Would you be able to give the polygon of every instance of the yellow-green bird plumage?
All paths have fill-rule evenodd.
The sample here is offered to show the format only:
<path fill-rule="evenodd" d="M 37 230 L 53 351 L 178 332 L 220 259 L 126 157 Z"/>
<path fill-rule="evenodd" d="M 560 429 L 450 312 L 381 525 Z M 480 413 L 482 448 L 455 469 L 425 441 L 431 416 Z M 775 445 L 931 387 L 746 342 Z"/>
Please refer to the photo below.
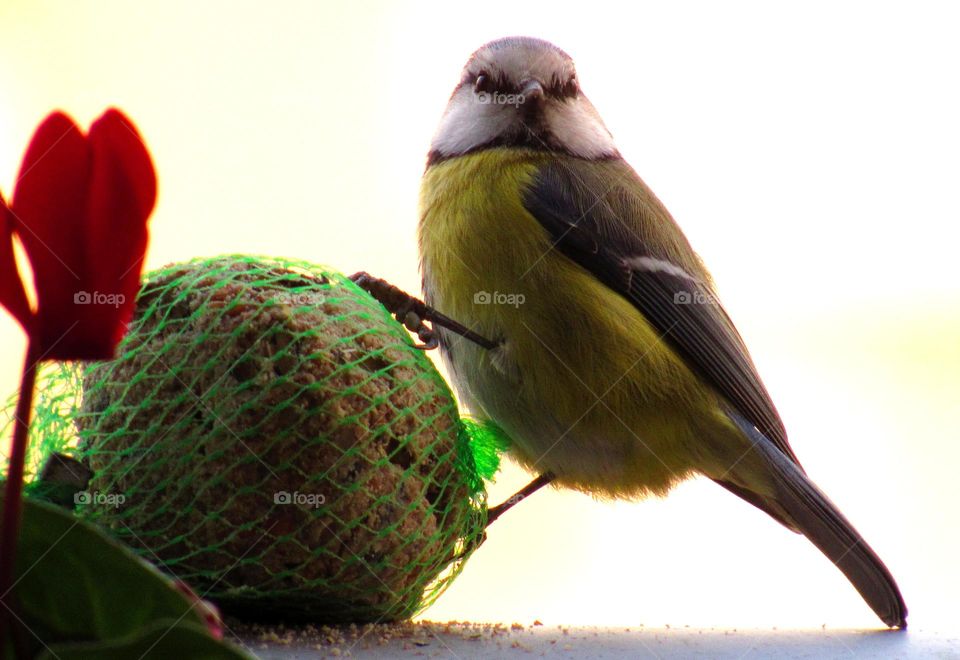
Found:
<path fill-rule="evenodd" d="M 701 473 L 797 532 L 803 533 L 845 574 L 881 619 L 890 626 L 906 626 L 906 606 L 889 571 L 837 508 L 807 476 L 787 440 L 785 428 L 736 329 L 718 301 L 709 274 L 668 211 L 620 155 L 601 119 L 580 88 L 571 58 L 551 44 L 527 37 L 493 41 L 473 54 L 449 102 L 431 146 L 422 186 L 419 240 L 426 303 L 494 343 L 490 350 L 439 327 L 440 348 L 462 401 L 476 415 L 494 420 L 513 439 L 513 455 L 533 472 L 554 475 L 554 483 L 602 497 L 664 495 L 678 480 Z"/>
<path fill-rule="evenodd" d="M 426 281 L 426 302 L 488 338 L 508 338 L 503 346 L 490 352 L 454 335 L 447 337 L 451 349 L 444 352 L 461 396 L 475 412 L 495 419 L 515 441 L 514 455 L 533 471 L 553 471 L 559 483 L 597 495 L 624 497 L 665 493 L 673 484 L 699 470 L 717 478 L 726 473 L 730 455 L 747 452 L 748 442 L 718 407 L 719 397 L 672 351 L 663 349 L 663 336 L 632 304 L 554 248 L 547 233 L 520 202 L 539 167 L 555 156 L 531 150 L 496 148 L 441 162 L 427 170 L 422 184 L 420 242 L 423 271 L 439 274 Z M 687 270 L 709 276 L 660 202 L 622 160 L 602 162 L 596 175 L 608 181 L 606 195 L 628 199 L 637 212 L 625 217 L 626 229 L 655 240 Z M 646 223 L 667 223 L 674 231 L 655 233 Z M 513 297 L 515 304 L 493 301 L 494 293 Z M 490 294 L 490 303 L 477 303 L 476 295 Z"/>

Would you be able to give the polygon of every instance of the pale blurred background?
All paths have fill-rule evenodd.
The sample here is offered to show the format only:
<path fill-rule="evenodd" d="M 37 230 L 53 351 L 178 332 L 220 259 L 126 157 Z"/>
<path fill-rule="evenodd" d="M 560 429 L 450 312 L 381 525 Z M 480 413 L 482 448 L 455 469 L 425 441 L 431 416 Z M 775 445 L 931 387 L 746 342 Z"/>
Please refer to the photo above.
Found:
<path fill-rule="evenodd" d="M 960 234 L 960 61 L 960 10 L 947 3 L 807 3 L 774 7 L 770 3 L 440 2 L 160 2 L 3 0 L 0 9 L 0 189 L 9 198 L 25 146 L 38 122 L 53 108 L 63 108 L 85 126 L 109 105 L 119 106 L 137 123 L 154 156 L 161 184 L 146 266 L 229 252 L 259 253 L 323 262 L 346 272 L 365 269 L 412 291 L 419 291 L 415 237 L 418 186 L 430 137 L 466 57 L 483 42 L 512 33 L 554 40 L 577 60 L 582 83 L 630 161 L 672 211 L 715 275 L 724 301 L 750 347 L 807 470 L 852 519 L 899 579 L 915 629 L 956 627 L 960 547 L 960 279 L 955 275 Z M 667 500 L 604 505 L 578 493 L 540 493 L 500 521 L 455 584 L 425 616 L 432 619 L 639 626 L 876 627 L 879 623 L 857 594 L 813 546 L 708 481 L 680 486 Z M 24 349 L 20 329 L 0 312 L 0 397 L 14 390 Z M 498 502 L 529 478 L 514 467 L 499 478 L 490 498 Z"/>

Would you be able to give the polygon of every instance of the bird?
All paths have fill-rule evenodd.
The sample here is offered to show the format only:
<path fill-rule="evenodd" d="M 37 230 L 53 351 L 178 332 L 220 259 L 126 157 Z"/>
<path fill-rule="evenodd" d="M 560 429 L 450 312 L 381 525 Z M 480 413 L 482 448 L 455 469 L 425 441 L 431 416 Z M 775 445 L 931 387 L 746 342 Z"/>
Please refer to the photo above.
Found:
<path fill-rule="evenodd" d="M 738 331 L 720 301 L 709 272 L 671 214 L 620 153 L 609 130 L 581 88 L 572 57 L 550 42 L 531 37 L 506 37 L 485 44 L 469 57 L 432 138 L 420 190 L 418 241 L 424 302 L 491 342 L 481 346 L 444 327 L 436 326 L 440 353 L 461 402 L 476 417 L 493 422 L 511 439 L 510 455 L 539 478 L 525 493 L 549 483 L 604 499 L 634 499 L 664 495 L 682 480 L 701 474 L 761 510 L 792 531 L 803 534 L 839 568 L 887 627 L 906 628 L 907 607 L 889 570 L 841 512 L 808 476 L 788 442 L 786 429 Z"/>

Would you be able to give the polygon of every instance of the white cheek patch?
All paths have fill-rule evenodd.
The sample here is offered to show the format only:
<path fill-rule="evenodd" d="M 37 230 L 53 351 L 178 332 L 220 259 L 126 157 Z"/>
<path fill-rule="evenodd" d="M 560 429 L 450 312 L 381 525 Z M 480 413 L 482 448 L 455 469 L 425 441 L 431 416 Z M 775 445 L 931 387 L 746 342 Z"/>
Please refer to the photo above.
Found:
<path fill-rule="evenodd" d="M 549 103 L 545 108 L 545 122 L 554 137 L 567 151 L 582 158 L 593 159 L 614 156 L 617 152 L 613 139 L 594 108 L 586 98 L 582 96 L 572 101 L 557 103 Z"/>
<path fill-rule="evenodd" d="M 508 94 L 488 94 L 484 97 L 477 95 L 469 85 L 459 87 L 451 99 L 431 144 L 431 150 L 445 156 L 461 154 L 521 129 L 523 120 L 523 100 Z M 552 147 L 558 147 L 575 156 L 587 159 L 615 157 L 618 153 L 612 137 L 594 108 L 584 96 L 566 101 L 547 99 L 542 104 L 542 127 L 549 133 L 542 146 L 547 147 L 547 139 Z"/>
<path fill-rule="evenodd" d="M 699 280 L 688 273 L 680 267 L 668 261 L 647 256 L 641 257 L 631 257 L 624 260 L 625 264 L 632 269 L 643 272 L 661 272 L 688 280 L 699 284 Z"/>
<path fill-rule="evenodd" d="M 432 149 L 444 155 L 464 153 L 475 147 L 488 142 L 510 129 L 511 125 L 515 122 L 518 111 L 515 106 L 496 103 L 482 103 L 470 88 L 465 86 L 458 90 L 450 101 L 432 142 Z"/>

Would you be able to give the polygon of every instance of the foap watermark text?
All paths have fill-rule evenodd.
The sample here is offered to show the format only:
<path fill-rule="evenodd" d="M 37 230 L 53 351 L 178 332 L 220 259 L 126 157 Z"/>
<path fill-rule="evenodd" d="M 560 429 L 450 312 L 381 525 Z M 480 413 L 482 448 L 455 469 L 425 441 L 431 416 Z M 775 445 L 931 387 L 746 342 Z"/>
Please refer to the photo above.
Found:
<path fill-rule="evenodd" d="M 274 492 L 274 504 L 291 504 L 308 507 L 317 508 L 325 504 L 326 499 L 324 495 L 320 494 L 282 491 Z"/>
<path fill-rule="evenodd" d="M 491 292 L 485 291 L 477 291 L 474 295 L 473 300 L 474 304 L 481 305 L 505 305 L 517 307 L 525 303 L 525 295 L 521 293 L 510 293 L 495 291 Z"/>
<path fill-rule="evenodd" d="M 477 92 L 477 100 L 480 104 L 489 105 L 511 105 L 517 107 L 524 104 L 526 100 L 525 94 L 519 93 L 505 93 L 497 91 L 495 92 Z"/>
<path fill-rule="evenodd" d="M 110 305 L 116 308 L 125 303 L 126 296 L 121 293 L 105 293 L 96 291 L 92 292 L 82 291 L 74 292 L 73 303 L 79 305 Z"/>
<path fill-rule="evenodd" d="M 75 505 L 88 505 L 105 506 L 118 508 L 124 504 L 126 500 L 126 496 L 121 493 L 106 493 L 98 491 L 82 491 L 74 493 L 74 501 Z"/>
<path fill-rule="evenodd" d="M 291 292 L 287 293 L 279 293 L 271 298 L 272 302 L 279 305 L 287 305 L 295 307 L 313 306 L 317 306 L 324 302 L 324 297 L 318 292 Z"/>
<path fill-rule="evenodd" d="M 679 291 L 674 294 L 674 303 L 682 305 L 715 305 L 716 301 L 713 296 L 702 291 Z"/>

